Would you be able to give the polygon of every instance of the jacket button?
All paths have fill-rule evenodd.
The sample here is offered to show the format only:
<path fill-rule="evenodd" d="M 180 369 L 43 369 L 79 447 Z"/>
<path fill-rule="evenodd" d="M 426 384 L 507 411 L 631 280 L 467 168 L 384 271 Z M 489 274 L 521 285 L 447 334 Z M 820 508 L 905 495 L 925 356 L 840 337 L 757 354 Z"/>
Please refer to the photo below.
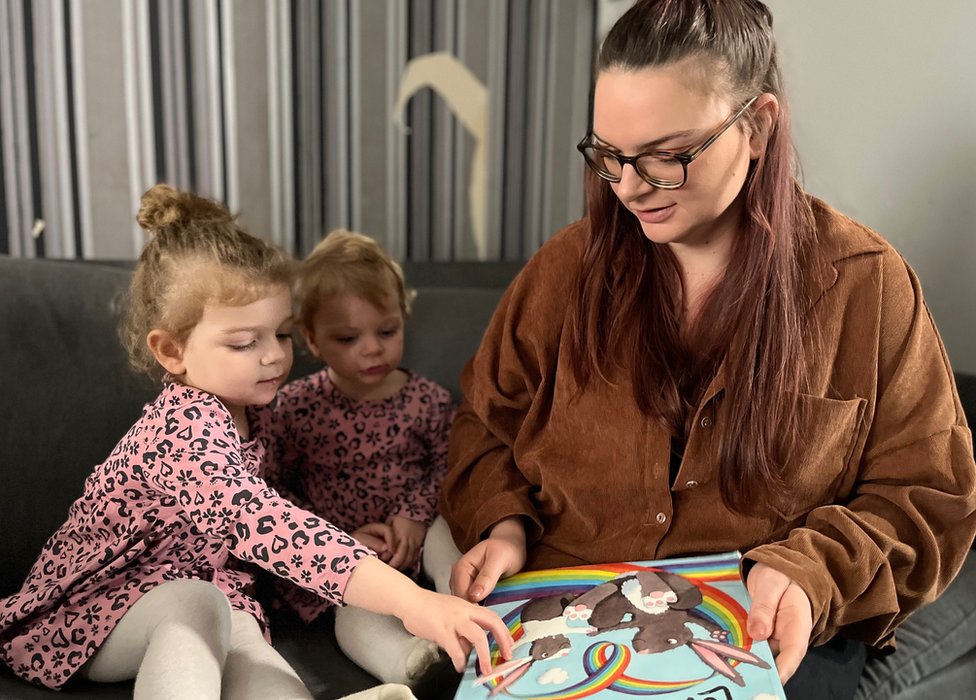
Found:
<path fill-rule="evenodd" d="M 666 522 L 667 518 L 666 514 L 662 512 L 657 514 L 656 518 L 658 523 L 662 524 Z"/>
<path fill-rule="evenodd" d="M 686 482 L 686 487 L 690 489 L 694 489 L 698 486 L 698 482 L 694 480 L 689 480 L 691 481 Z"/>
<path fill-rule="evenodd" d="M 709 416 L 705 416 L 700 419 L 700 424 L 702 428 L 709 428 L 712 424 L 712 420 Z"/>

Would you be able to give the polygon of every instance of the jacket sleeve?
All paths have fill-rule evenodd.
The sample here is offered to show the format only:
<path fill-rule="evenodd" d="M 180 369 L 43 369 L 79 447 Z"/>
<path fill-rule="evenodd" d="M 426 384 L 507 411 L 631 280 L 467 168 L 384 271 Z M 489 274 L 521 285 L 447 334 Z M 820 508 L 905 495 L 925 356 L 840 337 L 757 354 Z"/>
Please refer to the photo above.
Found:
<path fill-rule="evenodd" d="M 769 565 L 793 578 L 810 597 L 814 623 L 812 642 L 821 645 L 842 629 L 845 635 L 878 646 L 890 645 L 895 628 L 916 609 L 934 600 L 955 576 L 964 561 L 976 531 L 976 477 L 971 436 L 957 393 L 948 360 L 914 274 L 896 253 L 889 249 L 883 259 L 876 398 L 855 485 L 847 503 L 818 507 L 807 515 L 804 526 L 794 529 L 785 541 L 757 547 L 744 558 Z"/>
<path fill-rule="evenodd" d="M 533 501 L 534 488 L 516 463 L 513 450 L 528 414 L 541 408 L 534 401 L 546 382 L 552 383 L 569 298 L 578 265 L 578 238 L 583 226 L 577 223 L 551 239 L 530 261 L 506 291 L 495 312 L 478 351 L 462 372 L 461 383 L 464 399 L 453 424 L 449 438 L 448 473 L 442 489 L 441 510 L 461 551 L 467 551 L 481 540 L 495 523 L 510 516 L 524 516 L 528 546 L 540 540 L 544 527 Z"/>
<path fill-rule="evenodd" d="M 155 461 L 145 467 L 147 481 L 164 495 L 175 498 L 186 515 L 203 534 L 224 543 L 237 558 L 251 562 L 328 600 L 340 604 L 349 579 L 358 562 L 374 552 L 323 519 L 290 503 L 259 477 L 251 475 L 243 466 L 237 434 L 223 426 L 214 426 L 203 431 L 194 430 L 194 435 L 181 444 L 182 430 L 158 443 Z M 166 419 L 167 425 L 177 425 L 189 419 L 192 431 L 193 414 L 200 411 L 191 404 L 168 409 Z"/>

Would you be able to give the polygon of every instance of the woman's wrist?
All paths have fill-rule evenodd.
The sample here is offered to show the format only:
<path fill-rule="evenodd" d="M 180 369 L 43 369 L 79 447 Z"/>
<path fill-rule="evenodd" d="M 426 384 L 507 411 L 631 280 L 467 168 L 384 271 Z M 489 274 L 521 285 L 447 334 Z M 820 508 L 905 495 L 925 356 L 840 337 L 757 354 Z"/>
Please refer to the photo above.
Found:
<path fill-rule="evenodd" d="M 528 551 L 525 541 L 525 521 L 521 515 L 513 515 L 494 524 L 488 532 L 488 539 L 498 542 L 503 542 L 516 550 L 520 559 L 524 562 Z"/>
<path fill-rule="evenodd" d="M 517 515 L 515 516 L 510 516 L 494 524 L 489 531 L 488 538 L 499 540 L 504 540 L 518 547 L 524 551 L 526 548 L 526 535 L 523 517 Z"/>

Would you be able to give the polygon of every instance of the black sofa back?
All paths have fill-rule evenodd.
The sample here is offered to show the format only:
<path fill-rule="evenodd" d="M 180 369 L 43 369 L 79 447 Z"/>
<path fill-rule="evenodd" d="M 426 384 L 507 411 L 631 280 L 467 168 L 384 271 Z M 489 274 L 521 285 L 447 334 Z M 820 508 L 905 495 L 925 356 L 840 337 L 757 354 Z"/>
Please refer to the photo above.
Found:
<path fill-rule="evenodd" d="M 0 513 L 0 598 L 18 590 L 48 537 L 63 523 L 71 503 L 82 493 L 84 480 L 107 456 L 159 389 L 151 382 L 131 371 L 116 332 L 120 296 L 130 282 L 130 266 L 39 260 L 16 260 L 0 256 L 0 481 L 4 485 Z M 404 365 L 439 382 L 459 397 L 458 378 L 462 367 L 474 352 L 508 281 L 516 272 L 510 263 L 495 270 L 463 265 L 417 265 L 407 269 L 418 292 L 406 333 Z M 291 376 L 300 376 L 317 368 L 312 359 L 300 352 L 296 342 L 296 362 Z M 425 270 L 436 286 L 474 280 L 481 287 L 424 286 Z"/>
<path fill-rule="evenodd" d="M 149 380 L 130 371 L 116 332 L 120 295 L 129 283 L 131 264 L 110 265 L 42 260 L 16 260 L 0 256 L 0 484 L 4 484 L 0 517 L 0 598 L 18 590 L 45 541 L 65 519 L 69 505 L 81 494 L 85 477 L 105 458 L 158 390 Z M 465 363 L 473 355 L 506 285 L 517 272 L 518 264 L 416 263 L 404 266 L 409 281 L 418 291 L 413 316 L 407 325 L 404 365 L 441 383 L 459 400 L 458 376 Z M 963 406 L 968 416 L 976 416 L 976 376 L 956 375 Z M 302 376 L 318 367 L 296 344 L 296 361 L 291 376 Z"/>

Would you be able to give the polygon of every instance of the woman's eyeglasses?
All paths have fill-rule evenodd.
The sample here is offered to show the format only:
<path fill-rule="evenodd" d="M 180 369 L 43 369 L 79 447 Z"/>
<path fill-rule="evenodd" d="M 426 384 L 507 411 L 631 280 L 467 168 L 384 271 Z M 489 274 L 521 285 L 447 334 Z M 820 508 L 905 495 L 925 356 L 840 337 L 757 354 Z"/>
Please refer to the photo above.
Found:
<path fill-rule="evenodd" d="M 680 153 L 657 151 L 643 153 L 633 156 L 624 156 L 592 142 L 593 136 L 592 130 L 576 147 L 583 155 L 589 167 L 602 178 L 613 183 L 620 182 L 624 166 L 630 164 L 644 181 L 656 187 L 664 189 L 676 189 L 682 187 L 687 179 L 687 167 L 739 119 L 758 97 L 749 100 L 738 112 L 733 115 L 710 137 L 700 146 L 693 150 Z"/>

